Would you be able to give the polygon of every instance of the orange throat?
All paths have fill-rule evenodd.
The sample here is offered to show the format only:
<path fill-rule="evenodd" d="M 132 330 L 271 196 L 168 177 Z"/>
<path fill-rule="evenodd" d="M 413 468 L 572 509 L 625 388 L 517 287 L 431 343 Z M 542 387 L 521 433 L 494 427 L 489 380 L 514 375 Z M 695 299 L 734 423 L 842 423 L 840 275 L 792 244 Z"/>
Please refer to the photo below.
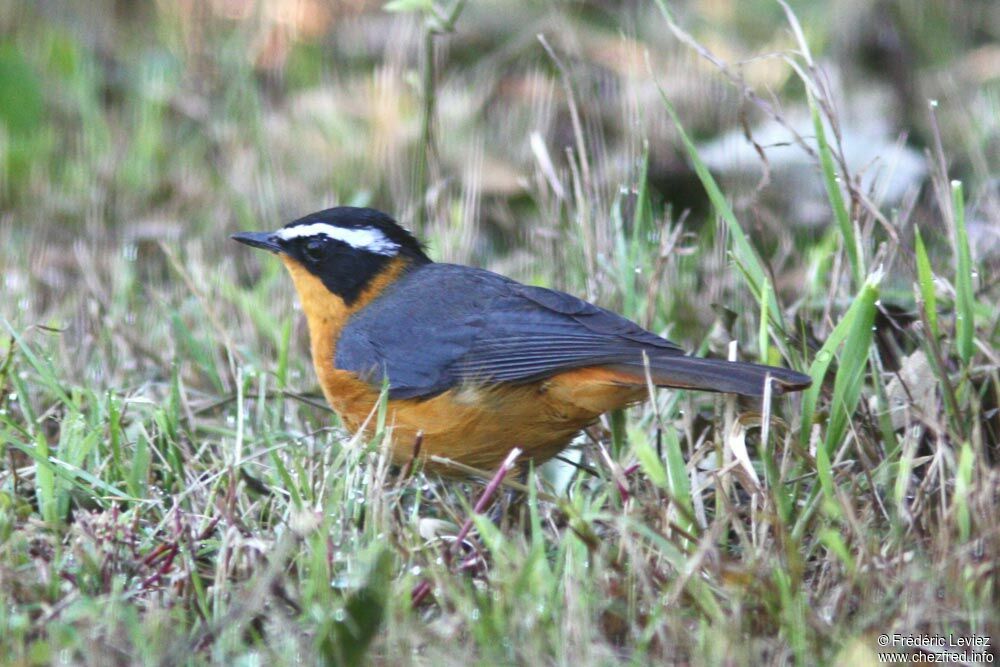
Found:
<path fill-rule="evenodd" d="M 354 417 L 358 403 L 370 404 L 378 392 L 349 372 L 335 369 L 336 346 L 342 331 L 352 315 L 370 303 L 401 275 L 410 266 L 410 261 L 403 258 L 396 258 L 367 285 L 357 299 L 349 305 L 338 295 L 330 291 L 323 282 L 293 258 L 282 254 L 281 259 L 290 273 L 306 317 L 310 335 L 311 354 L 320 385 L 329 404 L 340 416 L 345 425 L 353 431 L 361 425 Z"/>

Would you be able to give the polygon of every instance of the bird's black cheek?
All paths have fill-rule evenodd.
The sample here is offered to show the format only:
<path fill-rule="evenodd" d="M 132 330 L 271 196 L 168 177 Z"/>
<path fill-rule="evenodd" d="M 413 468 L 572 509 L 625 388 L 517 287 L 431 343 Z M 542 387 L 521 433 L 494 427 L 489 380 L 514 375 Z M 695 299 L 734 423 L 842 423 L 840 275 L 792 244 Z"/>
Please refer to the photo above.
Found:
<path fill-rule="evenodd" d="M 320 267 L 317 275 L 328 289 L 342 298 L 348 306 L 353 304 L 378 273 L 382 271 L 390 258 L 366 253 L 361 254 L 353 253 L 331 257 Z"/>

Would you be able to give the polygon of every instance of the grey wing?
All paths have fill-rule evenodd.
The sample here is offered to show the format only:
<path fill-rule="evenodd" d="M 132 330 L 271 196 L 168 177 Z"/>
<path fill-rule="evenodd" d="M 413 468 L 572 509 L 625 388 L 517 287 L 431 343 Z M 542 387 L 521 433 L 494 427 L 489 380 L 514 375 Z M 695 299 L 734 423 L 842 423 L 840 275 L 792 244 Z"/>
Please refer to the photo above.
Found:
<path fill-rule="evenodd" d="M 485 316 L 485 330 L 477 339 L 474 346 L 455 364 L 455 373 L 464 380 L 481 378 L 496 381 L 521 382 L 535 380 L 576 368 L 619 363 L 642 363 L 643 350 L 658 355 L 682 355 L 683 351 L 673 343 L 643 329 L 629 320 L 565 293 L 514 283 L 509 295 L 498 300 Z"/>
<path fill-rule="evenodd" d="M 527 382 L 576 368 L 617 363 L 641 363 L 643 350 L 669 356 L 684 354 L 677 346 L 619 316 L 562 292 L 527 286 L 486 271 L 453 265 L 434 264 L 418 269 L 393 286 L 349 322 L 342 335 L 336 352 L 336 367 L 360 373 L 375 385 L 387 376 L 392 398 L 430 397 L 463 382 Z"/>

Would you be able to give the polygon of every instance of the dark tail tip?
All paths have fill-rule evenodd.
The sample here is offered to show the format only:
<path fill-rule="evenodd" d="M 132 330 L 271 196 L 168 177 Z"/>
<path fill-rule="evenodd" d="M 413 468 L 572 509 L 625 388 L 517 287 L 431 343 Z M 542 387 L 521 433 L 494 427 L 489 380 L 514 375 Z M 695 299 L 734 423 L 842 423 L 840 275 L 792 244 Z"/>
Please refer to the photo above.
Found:
<path fill-rule="evenodd" d="M 678 355 L 671 355 L 649 359 L 649 368 L 653 382 L 658 386 L 737 394 L 749 396 L 762 396 L 765 391 L 765 382 L 770 378 L 773 393 L 777 395 L 807 389 L 812 383 L 812 378 L 802 373 L 783 368 L 756 364 Z M 639 363 L 628 365 L 631 372 L 646 373 Z"/>

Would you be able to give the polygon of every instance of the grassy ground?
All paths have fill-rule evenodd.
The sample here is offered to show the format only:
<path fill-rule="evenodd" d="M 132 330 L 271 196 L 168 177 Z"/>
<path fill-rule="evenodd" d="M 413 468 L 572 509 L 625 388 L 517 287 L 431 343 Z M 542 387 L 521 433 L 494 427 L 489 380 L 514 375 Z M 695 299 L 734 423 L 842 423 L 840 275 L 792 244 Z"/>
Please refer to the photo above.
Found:
<path fill-rule="evenodd" d="M 796 18 L 777 4 L 723 2 L 660 6 L 470 4 L 425 15 L 422 2 L 364 3 L 264 0 L 259 3 L 0 3 L 0 317 L 0 655 L 4 664 L 355 664 L 365 656 L 376 664 L 876 663 L 882 633 L 998 639 L 1000 524 L 1000 286 L 995 242 L 1000 105 L 999 20 L 991 3 L 795 3 Z M 269 228 L 335 202 L 369 204 L 392 212 L 426 238 L 436 259 L 473 263 L 592 298 L 701 353 L 768 361 L 810 372 L 816 383 L 808 393 L 761 402 L 667 391 L 589 434 L 566 457 L 491 495 L 482 482 L 448 482 L 389 467 L 379 443 L 349 438 L 323 404 L 309 363 L 305 327 L 282 267 L 226 240 L 233 230 Z M 848 158 L 854 124 L 884 112 L 894 140 L 915 148 L 921 166 L 894 200 Z M 740 170 L 702 166 L 713 138 L 769 123 L 792 125 L 802 117 L 803 163 L 783 168 L 773 157 Z"/>

